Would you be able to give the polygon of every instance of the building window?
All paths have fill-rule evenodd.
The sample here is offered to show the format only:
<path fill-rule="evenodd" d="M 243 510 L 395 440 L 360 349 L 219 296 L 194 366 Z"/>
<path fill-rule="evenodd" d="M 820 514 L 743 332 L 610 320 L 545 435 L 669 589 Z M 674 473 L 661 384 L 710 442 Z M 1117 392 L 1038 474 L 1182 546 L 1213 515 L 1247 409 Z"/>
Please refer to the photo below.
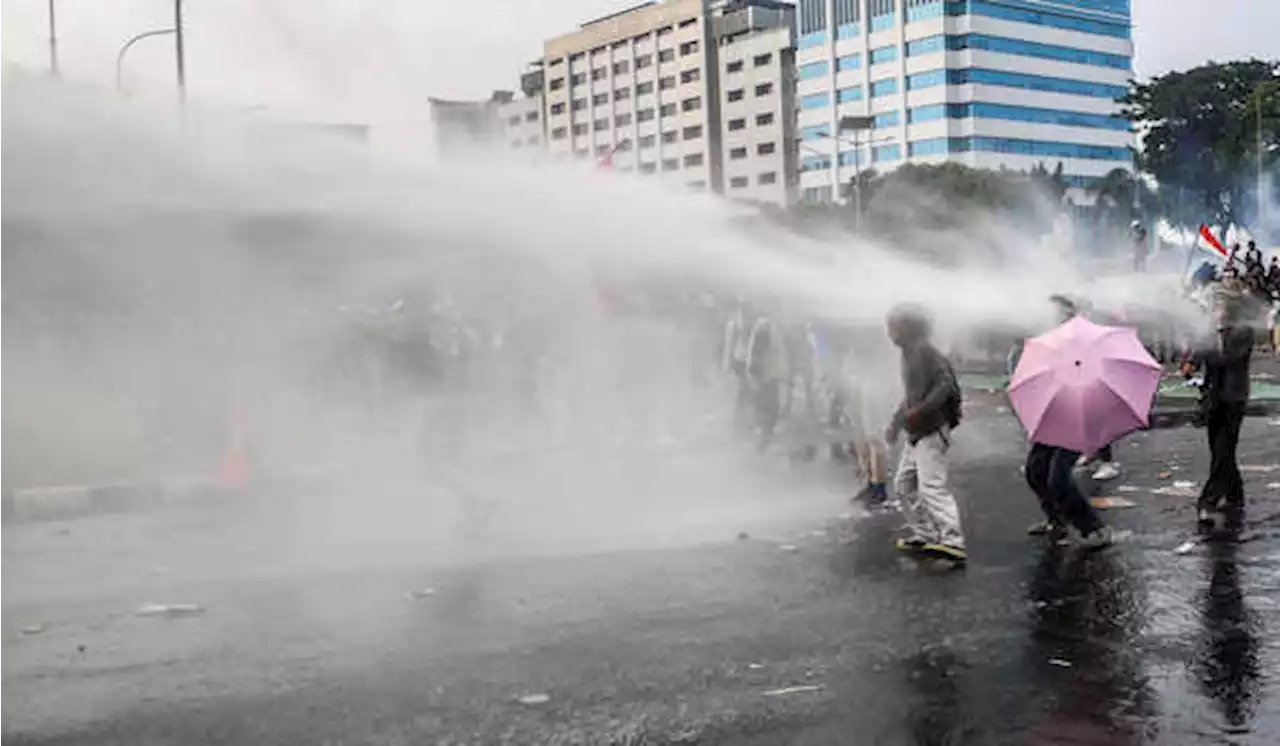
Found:
<path fill-rule="evenodd" d="M 566 127 L 556 127 L 551 132 L 551 139 L 556 140 L 564 140 L 567 136 L 567 131 Z"/>
<path fill-rule="evenodd" d="M 908 155 L 913 157 L 916 156 L 921 156 L 945 154 L 948 152 L 948 138 L 943 137 L 910 142 L 908 145 Z"/>
<path fill-rule="evenodd" d="M 662 104 L 659 110 L 659 116 L 666 117 L 674 116 L 676 113 L 676 104 L 673 103 Z"/>
<path fill-rule="evenodd" d="M 628 100 L 630 97 L 631 92 L 629 88 L 620 88 L 614 90 L 614 97 L 615 101 Z"/>
<path fill-rule="evenodd" d="M 901 148 L 898 144 L 889 145 L 874 147 L 872 150 L 872 161 L 877 163 L 882 162 L 898 160 L 901 158 Z"/>
<path fill-rule="evenodd" d="M 570 84 L 575 86 L 585 83 L 585 73 L 575 73 L 570 76 Z"/>
<path fill-rule="evenodd" d="M 572 110 L 577 111 L 583 110 L 586 108 L 587 102 L 585 98 L 575 99 L 572 102 Z"/>
<path fill-rule="evenodd" d="M 755 122 L 757 126 L 767 126 L 773 124 L 775 118 L 773 112 L 767 112 L 756 115 Z"/>
<path fill-rule="evenodd" d="M 729 152 L 730 160 L 740 160 L 747 157 L 747 147 L 737 147 L 731 149 Z"/>
<path fill-rule="evenodd" d="M 574 135 L 584 135 L 588 132 L 588 127 L 586 123 L 577 123 L 579 124 L 574 124 L 572 129 Z"/>
<path fill-rule="evenodd" d="M 669 62 L 675 59 L 675 49 L 664 49 L 659 51 L 659 62 Z"/>
<path fill-rule="evenodd" d="M 797 10 L 797 21 L 799 33 L 803 35 L 807 35 L 824 30 L 828 25 L 826 16 L 827 0 L 800 0 Z"/>
<path fill-rule="evenodd" d="M 726 66 L 726 73 L 737 73 L 742 71 L 745 63 L 741 60 L 735 60 L 729 62 Z"/>
<path fill-rule="evenodd" d="M 748 186 L 749 180 L 747 176 L 735 176 L 730 179 L 730 188 L 737 189 L 745 188 Z"/>
<path fill-rule="evenodd" d="M 587 148 L 581 148 L 574 151 L 575 155 L 581 158 L 584 158 L 588 156 L 590 152 Z"/>
<path fill-rule="evenodd" d="M 630 67 L 628 62 L 624 60 L 624 61 L 615 62 L 612 66 L 613 75 L 620 75 L 629 72 Z"/>
<path fill-rule="evenodd" d="M 593 105 L 598 106 L 603 105 L 608 103 L 609 97 L 607 93 L 602 93 L 593 95 L 592 101 Z"/>
<path fill-rule="evenodd" d="M 861 68 L 861 54 L 853 54 L 837 58 L 836 68 L 838 72 L 843 71 L 855 70 Z"/>
<path fill-rule="evenodd" d="M 652 93 L 654 87 L 652 81 L 647 81 L 645 82 L 637 83 L 636 88 L 636 96 L 643 95 Z"/>
<path fill-rule="evenodd" d="M 744 89 L 734 89 L 727 92 L 727 101 L 732 102 L 741 101 L 744 97 L 745 93 Z"/>
<path fill-rule="evenodd" d="M 946 84 L 946 72 L 940 69 L 909 75 L 906 78 L 906 88 L 908 91 L 921 89 Z"/>
<path fill-rule="evenodd" d="M 681 103 L 681 108 L 683 112 L 698 111 L 701 107 L 700 97 L 692 97 L 683 100 Z"/>
<path fill-rule="evenodd" d="M 738 118 L 736 119 L 729 120 L 727 127 L 729 131 L 736 131 L 743 130 L 746 126 L 746 122 L 745 118 Z"/>
<path fill-rule="evenodd" d="M 873 128 L 884 128 L 899 125 L 901 122 L 901 116 L 899 111 L 892 111 L 875 115 L 873 119 Z"/>
<path fill-rule="evenodd" d="M 1116 100 L 1126 94 L 1126 87 L 1071 79 L 977 68 L 946 70 L 946 82 L 951 85 L 976 84 L 986 84 L 1057 93 L 1063 93 Z"/>
<path fill-rule="evenodd" d="M 836 98 L 837 103 L 845 103 L 859 101 L 863 99 L 863 91 L 861 86 L 853 86 L 844 88 L 838 90 Z"/>
<path fill-rule="evenodd" d="M 679 22 L 678 27 L 682 29 L 695 25 L 697 22 L 697 18 L 689 18 Z"/>
<path fill-rule="evenodd" d="M 674 31 L 674 26 L 667 26 L 657 30 L 657 34 L 659 37 L 667 35 Z"/>
<path fill-rule="evenodd" d="M 682 132 L 682 139 L 687 141 L 688 140 L 701 139 L 703 132 L 703 128 L 699 125 L 685 127 Z"/>
<path fill-rule="evenodd" d="M 898 92 L 897 78 L 887 78 L 872 82 L 870 88 L 872 98 L 895 94 Z"/>
<path fill-rule="evenodd" d="M 776 152 L 776 143 L 772 142 L 765 142 L 757 145 L 757 155 L 769 155 Z"/>
<path fill-rule="evenodd" d="M 569 59 L 570 63 L 581 61 L 584 57 L 583 53 L 579 52 L 579 53 L 570 54 Z"/>
<path fill-rule="evenodd" d="M 618 50 L 623 49 L 627 46 L 628 42 L 625 40 L 620 40 L 622 41 L 617 41 L 612 44 L 611 47 L 614 50 Z"/>
<path fill-rule="evenodd" d="M 830 169 L 831 165 L 831 160 L 830 156 L 808 156 L 802 159 L 800 166 L 800 171 L 805 172 Z"/>
<path fill-rule="evenodd" d="M 697 40 L 682 43 L 679 48 L 680 54 L 682 56 L 687 56 L 697 52 L 699 46 Z"/>
<path fill-rule="evenodd" d="M 927 19 L 941 17 L 944 11 L 942 0 L 907 0 L 906 4 L 906 22 L 910 23 Z"/>
<path fill-rule="evenodd" d="M 760 185 L 770 185 L 775 184 L 777 180 L 777 176 L 776 172 L 766 172 L 758 175 L 757 182 Z"/>
<path fill-rule="evenodd" d="M 565 104 L 562 102 L 557 102 L 559 103 L 552 104 L 550 108 L 550 114 L 555 116 L 562 115 L 565 110 Z"/>
<path fill-rule="evenodd" d="M 870 50 L 869 54 L 870 64 L 873 65 L 893 61 L 897 59 L 897 46 L 885 46 Z"/>
<path fill-rule="evenodd" d="M 684 156 L 683 165 L 686 168 L 697 167 L 703 165 L 703 153 L 695 153 Z"/>
<path fill-rule="evenodd" d="M 662 161 L 662 171 L 674 171 L 679 169 L 679 158 L 669 158 Z"/>
<path fill-rule="evenodd" d="M 533 145 L 537 144 L 540 139 L 538 135 L 534 134 L 529 136 L 526 140 L 528 144 Z"/>
<path fill-rule="evenodd" d="M 773 88 L 773 83 L 764 83 L 756 86 L 755 89 L 755 96 L 760 97 L 771 95 Z"/>
<path fill-rule="evenodd" d="M 640 173 L 645 174 L 651 174 L 655 173 L 656 169 L 656 164 L 652 162 L 646 163 L 641 163 L 639 169 Z"/>
<path fill-rule="evenodd" d="M 826 42 L 827 36 L 824 31 L 818 31 L 804 34 L 799 36 L 796 42 L 796 49 L 802 50 L 820 46 Z"/>
<path fill-rule="evenodd" d="M 631 124 L 632 120 L 632 114 L 628 113 L 625 113 L 616 115 L 615 120 L 615 127 L 623 127 Z"/>
<path fill-rule="evenodd" d="M 659 90 L 667 90 L 675 87 L 675 76 L 664 76 L 659 79 Z"/>
<path fill-rule="evenodd" d="M 1080 32 L 1126 39 L 1130 38 L 1131 29 L 1128 23 L 1108 23 L 1071 17 L 1047 12 L 1012 7 L 976 0 L 961 5 L 957 4 L 955 10 L 948 8 L 947 14 L 955 13 L 981 15 L 1002 20 L 1047 26 Z"/>
<path fill-rule="evenodd" d="M 768 65 L 772 62 L 772 53 L 767 53 L 754 56 L 753 59 L 753 67 L 760 67 Z"/>
<path fill-rule="evenodd" d="M 636 57 L 635 62 L 635 68 L 638 70 L 647 68 L 653 65 L 652 54 L 645 54 Z"/>
<path fill-rule="evenodd" d="M 518 115 L 514 115 L 507 120 L 508 125 L 514 127 L 519 126 L 522 118 Z"/>
<path fill-rule="evenodd" d="M 962 35 L 945 37 L 945 47 L 952 50 L 976 49 L 1004 54 L 1024 56 L 1125 70 L 1131 70 L 1132 59 L 1127 56 L 1008 38 L 981 34 Z M 920 41 L 936 44 L 938 49 L 942 49 L 942 36 Z"/>
<path fill-rule="evenodd" d="M 810 141 L 827 137 L 830 135 L 830 124 L 820 124 L 801 127 L 799 131 L 801 140 L 806 141 Z"/>
<path fill-rule="evenodd" d="M 607 155 L 614 151 L 614 147 L 607 143 L 603 143 L 596 146 L 596 156 L 602 156 Z"/>
<path fill-rule="evenodd" d="M 802 95 L 799 100 L 799 109 L 809 109 L 822 108 L 828 106 L 830 101 L 830 94 L 825 92 Z"/>
<path fill-rule="evenodd" d="M 646 122 L 652 120 L 654 117 L 654 108 L 646 108 L 648 109 L 643 109 L 636 112 L 636 122 Z"/>
<path fill-rule="evenodd" d="M 937 35 L 912 41 L 908 41 L 905 46 L 905 56 L 910 57 L 939 52 L 943 51 L 945 47 L 945 37 L 941 35 Z"/>
<path fill-rule="evenodd" d="M 661 139 L 664 144 L 672 144 L 678 142 L 678 132 L 675 130 L 671 130 L 662 133 Z"/>
<path fill-rule="evenodd" d="M 592 81 L 597 81 L 604 80 L 608 74 L 607 68 L 603 67 L 598 67 L 592 70 L 591 77 Z"/>
<path fill-rule="evenodd" d="M 704 180 L 697 180 L 686 183 L 686 187 L 692 190 L 705 190 L 707 182 Z"/>
<path fill-rule="evenodd" d="M 653 148 L 656 142 L 656 138 L 653 134 L 641 136 L 638 141 L 640 149 Z"/>
<path fill-rule="evenodd" d="M 797 76 L 799 80 L 804 80 L 822 77 L 828 74 L 829 70 L 829 64 L 826 60 L 802 65 L 797 68 Z"/>
<path fill-rule="evenodd" d="M 549 85 L 549 90 L 554 91 L 559 90 L 563 88 L 566 80 L 562 77 L 558 77 L 550 80 Z"/>
<path fill-rule="evenodd" d="M 564 61 L 563 58 L 554 58 L 549 60 L 547 64 L 548 67 L 553 67 L 557 66 L 562 65 Z"/>
<path fill-rule="evenodd" d="M 534 122 L 538 120 L 538 112 L 535 110 L 526 113 L 525 117 L 525 121 L 530 122 Z"/>
<path fill-rule="evenodd" d="M 695 68 L 681 72 L 680 77 L 681 83 L 689 83 L 694 82 L 700 79 L 700 70 Z"/>
<path fill-rule="evenodd" d="M 615 151 L 618 152 L 628 152 L 632 150 L 633 144 L 632 140 L 628 138 L 624 138 L 618 142 Z"/>

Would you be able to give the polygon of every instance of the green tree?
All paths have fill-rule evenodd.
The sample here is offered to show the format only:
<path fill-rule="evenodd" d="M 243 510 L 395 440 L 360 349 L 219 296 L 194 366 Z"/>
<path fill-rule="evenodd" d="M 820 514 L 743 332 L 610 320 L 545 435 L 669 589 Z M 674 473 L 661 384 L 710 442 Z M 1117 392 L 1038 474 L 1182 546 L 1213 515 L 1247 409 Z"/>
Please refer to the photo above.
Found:
<path fill-rule="evenodd" d="M 1243 224 L 1255 216 L 1250 195 L 1254 187 L 1253 174 L 1261 158 L 1264 169 L 1275 170 L 1280 142 L 1280 101 L 1277 96 L 1280 62 L 1252 59 L 1221 64 L 1212 62 L 1185 72 L 1171 72 L 1135 86 L 1121 101 L 1125 106 L 1125 115 L 1144 131 L 1139 166 L 1157 179 L 1168 219 L 1186 227 L 1208 221 L 1222 226 Z"/>

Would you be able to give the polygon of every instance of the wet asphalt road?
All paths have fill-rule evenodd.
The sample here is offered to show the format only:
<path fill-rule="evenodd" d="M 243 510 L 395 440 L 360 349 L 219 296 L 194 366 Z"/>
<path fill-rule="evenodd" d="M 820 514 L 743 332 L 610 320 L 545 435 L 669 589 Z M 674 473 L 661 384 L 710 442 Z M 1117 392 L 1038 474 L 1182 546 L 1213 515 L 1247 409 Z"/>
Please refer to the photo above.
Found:
<path fill-rule="evenodd" d="M 28 579 L 14 565 L 35 556 L 29 532 L 83 531 L 46 525 L 5 527 L 4 742 L 126 744 L 693 743 L 702 744 L 1275 743 L 1280 736 L 1280 696 L 1274 685 L 1280 624 L 1280 468 L 1280 427 L 1252 418 L 1240 447 L 1250 496 L 1249 520 L 1239 533 L 1222 532 L 1177 554 L 1174 550 L 1194 538 L 1192 499 L 1148 492 L 1184 479 L 1198 482 L 1208 463 L 1201 431 L 1185 428 L 1134 435 L 1117 449 L 1128 476 L 1103 491 L 1138 503 L 1105 517 L 1133 535 L 1116 548 L 1084 556 L 1024 536 L 1037 511 L 1017 472 L 1018 459 L 977 440 L 1006 437 L 971 429 L 952 476 L 969 532 L 972 562 L 962 573 L 914 566 L 888 548 L 896 516 L 754 527 L 751 537 L 695 545 L 561 557 L 511 558 L 446 567 L 399 562 L 361 571 L 328 570 L 278 577 L 165 581 L 148 590 L 208 607 L 203 615 L 168 620 L 133 615 L 145 584 L 65 597 L 8 585 Z M 105 539 L 137 540 L 137 524 L 104 523 Z M 406 599 L 406 590 L 427 588 L 432 595 Z"/>

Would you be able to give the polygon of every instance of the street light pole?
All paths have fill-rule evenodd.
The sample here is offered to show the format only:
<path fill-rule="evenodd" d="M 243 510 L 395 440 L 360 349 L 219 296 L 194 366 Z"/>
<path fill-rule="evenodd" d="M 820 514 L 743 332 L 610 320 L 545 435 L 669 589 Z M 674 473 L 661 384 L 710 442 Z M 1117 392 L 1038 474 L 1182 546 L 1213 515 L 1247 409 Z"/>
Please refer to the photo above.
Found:
<path fill-rule="evenodd" d="M 57 78 L 60 74 L 58 57 L 56 23 L 55 0 L 48 0 L 47 4 L 48 12 L 48 40 L 50 72 L 52 77 Z"/>
<path fill-rule="evenodd" d="M 182 0 L 174 0 L 174 26 L 172 30 L 175 36 L 176 71 L 179 100 L 180 105 L 185 106 L 186 95 L 184 33 L 182 9 Z"/>
<path fill-rule="evenodd" d="M 175 28 L 165 28 L 163 29 L 157 29 L 137 34 L 126 41 L 119 50 L 116 60 L 116 87 L 117 93 L 123 93 L 123 83 L 122 79 L 123 69 L 123 62 L 126 54 L 134 44 L 144 39 L 156 36 L 178 33 Z"/>

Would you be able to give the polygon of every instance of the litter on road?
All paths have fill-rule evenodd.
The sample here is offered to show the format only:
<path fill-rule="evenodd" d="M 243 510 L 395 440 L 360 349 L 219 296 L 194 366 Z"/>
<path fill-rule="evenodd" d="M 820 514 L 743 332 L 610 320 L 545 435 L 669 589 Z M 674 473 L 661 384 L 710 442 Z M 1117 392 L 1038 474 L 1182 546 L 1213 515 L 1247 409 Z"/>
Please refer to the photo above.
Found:
<path fill-rule="evenodd" d="M 518 700 L 521 704 L 528 705 L 537 705 L 544 704 L 550 701 L 551 697 L 545 693 L 533 693 L 520 696 Z"/>
<path fill-rule="evenodd" d="M 1191 489 L 1195 487 L 1195 483 L 1191 481 L 1187 480 L 1179 480 L 1172 483 L 1172 487 L 1180 489 Z"/>
<path fill-rule="evenodd" d="M 820 685 L 799 685 L 768 690 L 762 692 L 763 696 L 767 696 L 771 697 L 807 693 L 818 692 L 824 688 Z"/>
<path fill-rule="evenodd" d="M 1193 541 L 1187 541 L 1175 548 L 1174 553 L 1178 555 L 1186 555 L 1193 551 L 1197 545 L 1197 542 Z"/>
<path fill-rule="evenodd" d="M 204 613 L 205 609 L 199 605 L 182 603 L 178 604 L 168 604 L 146 603 L 136 609 L 135 615 L 145 617 L 177 617 L 198 615 Z"/>
<path fill-rule="evenodd" d="M 1094 508 L 1103 510 L 1110 509 L 1120 509 L 1133 507 L 1138 504 L 1125 498 L 1104 496 L 1092 498 L 1089 501 Z"/>
<path fill-rule="evenodd" d="M 1061 658 L 1050 658 L 1048 662 L 1052 665 L 1059 667 L 1069 668 L 1074 665 L 1069 661 Z"/>
<path fill-rule="evenodd" d="M 1197 496 L 1196 490 L 1189 488 L 1163 487 L 1150 490 L 1152 494 L 1164 496 L 1181 497 L 1188 498 Z"/>
<path fill-rule="evenodd" d="M 1269 464 L 1267 465 L 1240 465 L 1239 467 L 1242 472 L 1263 473 L 1269 473 L 1280 469 L 1280 465 L 1276 464 Z"/>

